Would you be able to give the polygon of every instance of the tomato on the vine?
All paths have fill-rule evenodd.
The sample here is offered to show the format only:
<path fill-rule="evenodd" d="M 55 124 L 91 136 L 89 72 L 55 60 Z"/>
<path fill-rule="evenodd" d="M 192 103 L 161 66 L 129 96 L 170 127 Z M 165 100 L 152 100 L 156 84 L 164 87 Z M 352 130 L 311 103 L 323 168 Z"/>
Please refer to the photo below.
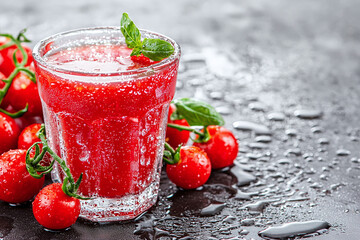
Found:
<path fill-rule="evenodd" d="M 169 179 L 175 184 L 180 187 L 186 189 L 194 189 L 199 187 L 203 185 L 207 181 L 210 176 L 211 172 L 211 163 L 208 157 L 204 151 L 197 147 L 191 146 L 185 146 L 180 148 L 180 158 L 178 162 L 174 164 L 167 164 L 166 169 L 167 174 Z"/>
<path fill-rule="evenodd" d="M 56 230 L 65 229 L 69 227 L 75 223 L 80 213 L 81 208 L 79 199 L 72 197 L 67 195 L 63 192 L 61 183 L 54 183 L 49 185 L 42 189 L 36 197 L 33 203 L 33 212 L 34 216 L 39 223 L 46 228 Z"/>
<path fill-rule="evenodd" d="M 37 85 L 31 81 L 27 74 L 21 71 L 14 79 L 6 95 L 5 94 L 4 102 L 10 105 L 17 111 L 25 108 L 28 103 L 28 111 L 23 115 L 27 117 L 34 116 L 42 116 L 42 107 L 41 102 L 38 91 Z M 31 70 L 35 70 L 31 65 L 30 68 Z"/>
<path fill-rule="evenodd" d="M 14 119 L 3 113 L 0 113 L 0 154 L 1 154 L 11 149 L 15 149 L 17 146 L 17 140 L 20 133 L 20 130 L 16 123 Z"/>
<path fill-rule="evenodd" d="M 192 144 L 204 150 L 207 154 L 211 161 L 212 168 L 215 169 L 226 167 L 232 165 L 237 156 L 238 152 L 238 144 L 236 139 L 232 132 L 224 127 L 212 125 L 207 127 L 208 133 L 209 131 L 210 138 L 207 142 L 201 143 L 196 143 Z"/>
<path fill-rule="evenodd" d="M 26 150 L 16 149 L 3 153 L 0 157 L 0 200 L 11 203 L 21 203 L 30 200 L 39 192 L 42 187 L 44 183 L 44 177 L 37 179 L 32 177 L 28 172 L 26 168 Z"/>
<path fill-rule="evenodd" d="M 181 144 L 185 145 L 188 141 L 190 136 L 190 132 L 185 130 L 181 131 L 174 128 L 168 127 L 167 126 L 166 133 L 166 142 L 167 142 L 174 148 L 178 147 Z M 176 108 L 174 104 L 170 104 L 169 108 L 168 119 L 168 123 L 171 123 L 183 126 L 185 126 L 189 127 L 189 126 L 188 122 L 184 119 L 176 120 L 171 120 L 170 117 L 172 114 L 176 109 Z"/>
<path fill-rule="evenodd" d="M 40 130 L 41 126 L 42 125 L 38 123 L 27 126 L 21 133 L 18 139 L 18 148 L 20 149 L 24 149 L 26 150 L 30 148 L 33 144 L 37 142 L 41 142 L 41 141 L 36 134 Z"/>
<path fill-rule="evenodd" d="M 17 61 L 20 62 L 23 60 L 23 56 L 20 50 L 16 50 L 18 49 L 16 45 L 11 46 L 4 49 L 0 50 L 0 70 L 6 77 L 10 75 L 15 68 L 15 65 L 13 59 L 13 55 L 15 51 Z M 25 66 L 29 66 L 33 62 L 32 51 L 29 47 L 23 44 L 21 44 L 28 56 L 28 59 L 25 65 Z M 0 46 L 1 46 L 9 42 L 9 39 L 5 38 L 0 38 Z"/>

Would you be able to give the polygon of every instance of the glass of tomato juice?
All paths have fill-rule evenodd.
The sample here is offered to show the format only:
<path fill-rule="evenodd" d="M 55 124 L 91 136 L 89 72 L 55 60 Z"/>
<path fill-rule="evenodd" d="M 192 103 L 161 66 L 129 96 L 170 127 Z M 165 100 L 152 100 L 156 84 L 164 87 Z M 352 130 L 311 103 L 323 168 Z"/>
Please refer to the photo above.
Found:
<path fill-rule="evenodd" d="M 39 42 L 35 47 L 33 52 L 38 85 L 43 107 L 47 138 L 52 149 L 65 160 L 75 180 L 83 173 L 83 178 L 78 193 L 93 199 L 82 201 L 81 217 L 96 222 L 120 221 L 134 218 L 149 208 L 156 202 L 159 185 L 168 109 L 174 95 L 180 54 L 180 47 L 174 40 L 160 34 L 140 29 L 142 37 L 163 39 L 171 44 L 175 50 L 171 56 L 159 62 L 155 62 L 143 57 L 130 57 L 131 50 L 126 47 L 125 40 L 119 28 L 111 27 L 100 27 L 75 30 L 51 36 Z M 53 182 L 61 182 L 65 176 L 60 167 L 55 165 L 52 175 Z"/>

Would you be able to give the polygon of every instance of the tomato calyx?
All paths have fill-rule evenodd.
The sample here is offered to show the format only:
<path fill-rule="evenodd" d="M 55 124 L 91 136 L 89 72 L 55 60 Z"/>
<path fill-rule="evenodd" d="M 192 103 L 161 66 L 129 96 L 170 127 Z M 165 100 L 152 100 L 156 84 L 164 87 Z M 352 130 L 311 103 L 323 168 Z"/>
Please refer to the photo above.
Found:
<path fill-rule="evenodd" d="M 37 135 L 41 142 L 37 142 L 32 145 L 27 151 L 26 156 L 26 167 L 30 175 L 35 178 L 40 178 L 44 175 L 50 172 L 53 168 L 55 161 L 59 163 L 60 166 L 63 170 L 66 176 L 63 181 L 62 189 L 66 195 L 79 199 L 83 200 L 87 200 L 91 198 L 81 196 L 76 193 L 81 183 L 83 174 L 81 173 L 76 183 L 71 173 L 64 160 L 59 157 L 48 145 L 45 133 L 45 127 L 42 123 L 41 127 L 37 133 Z M 42 166 L 40 163 L 43 159 L 46 154 L 49 154 L 53 159 L 49 166 Z M 41 150 L 40 145 L 43 145 Z M 33 150 L 33 149 L 35 148 L 35 154 Z"/>
<path fill-rule="evenodd" d="M 166 142 L 164 144 L 165 148 L 163 156 L 163 160 L 168 164 L 172 165 L 177 164 L 180 160 L 180 152 L 182 145 L 180 145 L 175 149 L 170 146 L 171 145 Z"/>
<path fill-rule="evenodd" d="M 15 77 L 21 72 L 25 73 L 29 78 L 32 82 L 36 83 L 35 73 L 27 67 L 25 66 L 28 60 L 28 56 L 24 48 L 21 44 L 23 42 L 30 42 L 30 40 L 26 38 L 25 33 L 27 29 L 23 29 L 16 38 L 10 34 L 4 34 L 0 33 L 0 35 L 10 40 L 9 42 L 4 44 L 5 45 L 0 46 L 0 50 L 11 47 L 11 46 L 16 45 L 17 49 L 13 52 L 13 60 L 15 68 L 12 72 L 8 77 L 4 79 L 0 79 L 5 85 L 0 89 L 0 104 L 1 104 L 11 85 Z M 0 112 L 1 112 L 13 118 L 17 118 L 20 117 L 28 111 L 28 103 L 24 108 L 14 113 L 11 113 L 5 110 L 0 108 Z M 20 63 L 18 60 L 16 54 L 19 49 L 22 55 L 22 59 Z"/>

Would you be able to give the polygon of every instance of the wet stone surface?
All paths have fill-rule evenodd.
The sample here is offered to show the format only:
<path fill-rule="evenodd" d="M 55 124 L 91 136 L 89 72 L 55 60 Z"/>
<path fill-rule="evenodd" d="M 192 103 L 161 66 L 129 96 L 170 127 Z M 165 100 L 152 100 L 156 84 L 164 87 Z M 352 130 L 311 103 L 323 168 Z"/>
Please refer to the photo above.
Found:
<path fill-rule="evenodd" d="M 285 236 L 295 236 L 302 228 L 306 230 L 303 234 L 311 239 L 357 239 L 360 234 L 360 160 L 359 146 L 360 132 L 360 70 L 359 66 L 360 48 L 359 2 L 355 0 L 341 1 L 330 0 L 289 2 L 284 0 L 276 1 L 192 1 L 170 2 L 165 5 L 157 0 L 144 2 L 130 1 L 60 1 L 55 5 L 45 0 L 34 2 L 22 0 L 20 5 L 4 1 L 0 10 L 0 30 L 14 33 L 27 26 L 29 30 L 29 37 L 35 41 L 58 32 L 86 26 L 118 25 L 122 11 L 127 11 L 141 28 L 150 29 L 170 36 L 180 43 L 183 54 L 179 71 L 176 97 L 193 97 L 212 103 L 225 117 L 226 127 L 232 130 L 239 141 L 240 152 L 234 167 L 213 172 L 208 182 L 201 188 L 191 191 L 184 191 L 171 184 L 163 172 L 161 179 L 161 189 L 158 201 L 149 211 L 134 221 L 99 225 L 80 220 L 68 231 L 56 233 L 46 232 L 36 222 L 32 214 L 30 204 L 14 207 L 0 202 L 0 238 L 9 239 L 259 239 L 276 235 L 278 227 L 285 226 Z"/>

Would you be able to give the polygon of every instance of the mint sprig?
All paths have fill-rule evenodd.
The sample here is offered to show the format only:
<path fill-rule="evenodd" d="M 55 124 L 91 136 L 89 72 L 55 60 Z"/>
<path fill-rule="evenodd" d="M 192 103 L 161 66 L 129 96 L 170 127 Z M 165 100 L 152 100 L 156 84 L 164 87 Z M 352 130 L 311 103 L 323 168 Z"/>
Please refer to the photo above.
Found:
<path fill-rule="evenodd" d="M 141 35 L 139 30 L 134 23 L 129 17 L 127 13 L 123 13 L 121 21 L 121 31 L 125 38 L 126 43 L 128 48 L 133 49 L 131 56 L 139 56 L 142 54 L 150 59 L 154 61 L 160 61 L 165 58 L 169 57 L 174 51 L 174 47 L 168 42 L 161 39 L 153 39 L 145 38 L 142 42 Z"/>

